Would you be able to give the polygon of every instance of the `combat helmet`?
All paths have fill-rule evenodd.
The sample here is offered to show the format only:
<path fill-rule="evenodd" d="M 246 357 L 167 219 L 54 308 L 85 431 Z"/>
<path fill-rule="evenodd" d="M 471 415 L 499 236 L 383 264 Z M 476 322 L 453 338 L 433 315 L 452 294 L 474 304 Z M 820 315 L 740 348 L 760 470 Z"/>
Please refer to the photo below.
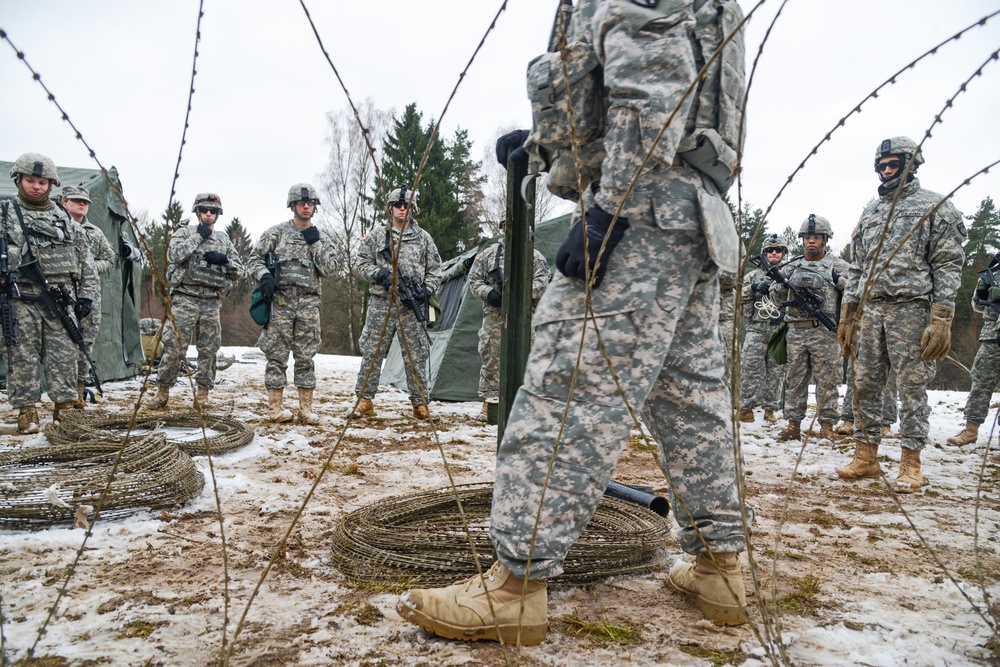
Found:
<path fill-rule="evenodd" d="M 60 185 L 57 169 L 53 161 L 46 156 L 36 153 L 25 153 L 17 158 L 10 172 L 10 177 L 17 180 L 20 175 L 30 175 L 49 179 L 53 185 L 58 186 Z"/>
<path fill-rule="evenodd" d="M 760 250 L 765 253 L 773 249 L 780 250 L 783 254 L 787 254 L 788 252 L 787 246 L 783 243 L 777 234 L 772 234 L 766 238 Z"/>
<path fill-rule="evenodd" d="M 301 201 L 308 201 L 318 207 L 320 203 L 317 192 L 313 186 L 307 183 L 299 183 L 290 187 L 288 191 L 287 201 L 286 205 L 291 208 L 297 203 Z"/>
<path fill-rule="evenodd" d="M 387 206 L 391 208 L 392 204 L 401 202 L 409 204 L 412 211 L 416 212 L 419 210 L 418 203 L 418 192 L 409 189 L 404 186 L 392 190 L 388 193 L 387 202 Z M 412 195 L 412 204 L 410 201 Z"/>
<path fill-rule="evenodd" d="M 827 241 L 832 238 L 833 234 L 831 225 L 828 219 L 811 213 L 801 224 L 798 236 L 801 238 L 807 235 L 823 235 Z"/>
<path fill-rule="evenodd" d="M 199 208 L 206 208 L 214 210 L 217 214 L 217 216 L 221 216 L 223 213 L 221 199 L 217 194 L 211 193 L 199 193 L 196 197 L 192 208 L 192 212 L 197 213 Z"/>
<path fill-rule="evenodd" d="M 898 155 L 902 157 L 905 163 L 909 163 L 914 154 L 916 155 L 911 167 L 911 171 L 915 171 L 920 165 L 924 163 L 922 152 L 915 142 L 911 138 L 904 136 L 896 136 L 884 140 L 877 146 L 874 163 L 877 170 L 880 159 L 894 155 Z"/>

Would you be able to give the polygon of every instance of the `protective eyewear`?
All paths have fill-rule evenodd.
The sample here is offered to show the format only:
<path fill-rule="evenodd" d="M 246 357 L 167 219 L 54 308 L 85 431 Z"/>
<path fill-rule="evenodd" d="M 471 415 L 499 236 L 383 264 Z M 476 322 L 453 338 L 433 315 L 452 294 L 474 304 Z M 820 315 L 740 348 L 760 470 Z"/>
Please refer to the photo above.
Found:
<path fill-rule="evenodd" d="M 402 201 L 398 202 L 393 202 L 391 205 L 392 208 L 404 209 L 407 207 L 407 203 L 405 201 Z"/>
<path fill-rule="evenodd" d="M 205 207 L 197 207 L 197 213 L 201 214 L 210 213 L 214 215 L 218 215 L 218 209 Z"/>
<path fill-rule="evenodd" d="M 899 170 L 903 164 L 901 160 L 897 159 L 894 159 L 887 162 L 875 164 L 875 170 L 879 173 L 883 173 L 886 169 Z"/>
<path fill-rule="evenodd" d="M 767 250 L 766 248 L 766 253 L 771 254 L 782 254 L 786 251 L 780 248 L 768 248 Z"/>

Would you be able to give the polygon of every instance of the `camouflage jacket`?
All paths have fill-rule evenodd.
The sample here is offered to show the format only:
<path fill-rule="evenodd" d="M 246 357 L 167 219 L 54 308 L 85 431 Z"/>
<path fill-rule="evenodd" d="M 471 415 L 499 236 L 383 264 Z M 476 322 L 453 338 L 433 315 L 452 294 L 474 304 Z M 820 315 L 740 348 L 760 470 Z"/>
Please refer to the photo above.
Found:
<path fill-rule="evenodd" d="M 982 326 L 980 330 L 978 340 L 983 341 L 995 341 L 1000 322 L 998 322 L 998 311 L 986 305 L 977 303 L 977 298 L 974 293 L 971 303 L 972 310 L 982 315 Z"/>
<path fill-rule="evenodd" d="M 752 285 L 759 282 L 765 282 L 770 283 L 773 291 L 774 283 L 765 270 L 757 266 L 744 276 L 741 288 L 743 314 L 747 321 L 747 326 L 756 330 L 771 329 L 773 318 L 762 316 L 762 311 L 777 310 L 779 304 L 768 294 L 760 294 L 752 290 Z"/>
<path fill-rule="evenodd" d="M 847 284 L 847 274 L 851 266 L 844 260 L 828 252 L 821 260 L 808 261 L 803 257 L 797 257 L 781 268 L 781 272 L 793 286 L 800 290 L 807 289 L 823 299 L 821 310 L 829 316 L 834 322 L 838 322 L 838 303 L 840 294 Z M 805 313 L 798 306 L 788 306 L 785 310 L 785 320 L 790 322 L 816 319 Z M 775 300 L 780 302 L 794 298 L 790 290 L 779 283 L 771 287 Z"/>
<path fill-rule="evenodd" d="M 429 233 L 422 229 L 415 220 L 411 221 L 402 231 L 391 225 L 374 229 L 363 237 L 354 257 L 354 272 L 356 277 L 373 284 L 371 294 L 375 298 L 387 299 L 387 291 L 377 283 L 376 277 L 382 267 L 392 271 L 392 256 L 402 235 L 398 265 L 403 273 L 417 279 L 433 294 L 442 282 L 441 261 L 438 249 Z M 386 227 L 392 227 L 391 235 Z"/>
<path fill-rule="evenodd" d="M 720 270 L 719 274 L 720 288 L 720 305 L 719 322 L 726 322 L 733 321 L 736 313 L 736 291 L 739 286 L 739 282 L 736 273 L 732 273 Z"/>
<path fill-rule="evenodd" d="M 321 279 L 332 274 L 338 269 L 332 240 L 326 230 L 320 229 L 320 240 L 311 245 L 306 242 L 302 235 L 302 230 L 296 227 L 292 219 L 270 227 L 264 232 L 252 251 L 248 261 L 248 274 L 258 281 L 268 270 L 266 262 L 268 253 L 274 253 L 278 268 L 278 290 L 294 287 L 302 290 L 306 293 L 321 294 Z"/>
<path fill-rule="evenodd" d="M 86 237 L 89 243 L 90 250 L 95 262 L 98 274 L 101 275 L 108 273 L 113 268 L 116 257 L 115 253 L 103 232 L 97 226 L 90 222 L 85 216 L 81 225 L 85 232 Z"/>
<path fill-rule="evenodd" d="M 903 186 L 891 220 L 886 221 L 895 193 L 886 194 L 866 207 L 852 235 L 852 261 L 845 301 L 858 303 L 869 277 L 875 275 L 868 298 L 895 301 L 925 300 L 953 309 L 965 259 L 963 244 L 967 234 L 961 214 L 950 201 L 944 201 L 932 214 L 925 218 L 944 198 L 940 195 L 921 188 L 916 178 Z M 876 261 L 876 255 L 883 232 L 886 238 Z"/>
<path fill-rule="evenodd" d="M 218 228 L 214 229 L 211 235 L 204 240 L 197 230 L 198 224 L 191 224 L 177 229 L 171 236 L 167 257 L 170 264 L 167 270 L 167 280 L 170 286 L 170 294 L 179 293 L 202 298 L 218 298 L 228 294 L 237 280 L 244 275 L 243 262 L 228 236 Z M 221 252 L 229 258 L 229 263 L 222 265 L 212 265 L 205 261 L 204 254 L 211 251 Z"/>
<path fill-rule="evenodd" d="M 8 266 L 13 271 L 27 261 L 22 252 L 26 241 L 33 256 L 38 259 L 47 280 L 53 286 L 64 284 L 79 298 L 85 298 L 95 302 L 100 293 L 100 284 L 95 263 L 89 248 L 84 228 L 70 218 L 68 214 L 53 204 L 41 210 L 26 206 L 18 197 L 10 201 L 5 223 L 8 248 Z M 19 286 L 23 293 L 37 292 L 38 288 L 22 276 Z M 15 205 L 20 207 L 28 234 L 27 239 L 15 212 Z"/>
<path fill-rule="evenodd" d="M 503 287 L 501 280 L 503 276 L 503 243 L 499 242 L 489 246 L 477 255 L 469 271 L 468 280 L 470 291 L 478 298 L 484 302 L 484 308 L 495 308 L 487 303 L 487 299 L 489 292 L 494 289 L 502 293 Z M 531 295 L 532 303 L 536 304 L 541 297 L 551 278 L 551 272 L 544 257 L 537 249 L 533 249 L 533 274 L 531 288 Z"/>

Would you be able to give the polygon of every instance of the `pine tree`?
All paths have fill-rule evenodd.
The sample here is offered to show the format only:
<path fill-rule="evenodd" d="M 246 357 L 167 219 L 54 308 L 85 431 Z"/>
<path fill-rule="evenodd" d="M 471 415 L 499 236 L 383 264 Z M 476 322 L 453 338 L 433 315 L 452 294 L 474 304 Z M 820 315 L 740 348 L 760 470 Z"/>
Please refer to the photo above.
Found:
<path fill-rule="evenodd" d="M 234 217 L 226 227 L 225 232 L 236 249 L 241 259 L 245 262 L 249 257 L 253 247 L 253 243 L 248 232 L 241 222 L 239 217 Z"/>
<path fill-rule="evenodd" d="M 983 316 L 971 309 L 971 300 L 978 281 L 978 273 L 987 268 L 1000 245 L 1000 215 L 991 197 L 986 197 L 980 204 L 975 214 L 965 216 L 968 223 L 968 238 L 964 245 L 965 257 L 960 288 L 956 297 L 956 310 L 953 325 L 955 353 L 968 367 L 978 345 L 978 334 Z"/>

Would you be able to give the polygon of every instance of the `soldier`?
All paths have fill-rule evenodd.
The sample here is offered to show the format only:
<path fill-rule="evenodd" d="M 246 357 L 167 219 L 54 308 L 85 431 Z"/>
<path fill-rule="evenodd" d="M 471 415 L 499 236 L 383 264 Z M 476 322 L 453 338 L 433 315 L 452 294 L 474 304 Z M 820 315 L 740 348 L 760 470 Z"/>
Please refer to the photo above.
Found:
<path fill-rule="evenodd" d="M 499 375 L 502 316 L 501 306 L 504 283 L 503 269 L 504 263 L 504 248 L 502 240 L 489 246 L 477 256 L 469 271 L 468 282 L 470 291 L 483 302 L 483 317 L 479 335 L 478 349 L 482 362 L 479 386 L 479 396 L 483 401 L 478 420 L 485 421 L 487 417 L 487 403 L 499 399 Z M 533 249 L 533 275 L 531 287 L 532 304 L 536 305 L 551 278 L 551 273 L 544 257 L 537 249 Z"/>
<path fill-rule="evenodd" d="M 60 184 L 56 166 L 48 157 L 35 153 L 26 153 L 17 158 L 10 173 L 17 187 L 16 199 L 3 202 L 3 231 L 7 245 L 8 267 L 11 272 L 36 261 L 50 286 L 76 295 L 74 309 L 77 319 L 86 319 L 99 299 L 100 283 L 84 229 L 51 201 L 52 186 Z M 42 396 L 37 365 L 44 367 L 48 395 L 54 403 L 53 420 L 59 420 L 61 411 L 72 409 L 77 395 L 77 361 L 80 351 L 72 341 L 60 318 L 40 302 L 41 286 L 27 279 L 22 268 L 13 310 L 20 342 L 10 348 L 11 367 L 7 369 L 7 387 L 10 404 L 18 409 L 17 428 L 19 434 L 38 433 L 40 421 L 36 405 Z"/>
<path fill-rule="evenodd" d="M 190 341 L 196 345 L 198 355 L 195 399 L 196 407 L 209 408 L 209 392 L 215 384 L 217 353 L 221 345 L 220 311 L 222 298 L 230 293 L 234 285 L 244 274 L 244 265 L 227 234 L 214 228 L 223 211 L 220 197 L 212 193 L 201 193 L 196 196 L 192 209 L 197 219 L 197 225 L 185 225 L 172 233 L 167 255 L 169 263 L 167 273 L 172 311 L 176 325 L 176 337 L 163 337 L 163 351 L 157 374 L 157 393 L 147 406 L 151 410 L 165 409 L 168 405 L 170 389 L 177 378 Z M 164 326 L 173 327 L 169 319 Z"/>
<path fill-rule="evenodd" d="M 440 255 L 431 235 L 421 228 L 411 213 L 411 193 L 413 213 L 418 212 L 417 194 L 403 187 L 390 191 L 387 204 L 391 225 L 373 230 L 363 237 L 355 256 L 354 271 L 356 277 L 370 283 L 370 298 L 364 327 L 359 342 L 363 355 L 355 391 L 360 400 L 350 417 L 357 418 L 376 414 L 372 400 L 377 392 L 383 362 L 394 334 L 404 350 L 404 366 L 413 415 L 418 419 L 426 419 L 430 416 L 424 398 L 429 390 L 426 368 L 430 349 L 425 325 L 427 310 L 427 301 L 441 283 Z M 393 278 L 394 257 L 397 253 L 398 274 Z M 398 297 L 390 300 L 390 290 L 397 290 Z M 409 304 L 404 304 L 405 292 L 412 298 Z"/>
<path fill-rule="evenodd" d="M 757 266 L 745 276 L 741 289 L 743 310 L 747 328 L 741 351 L 740 404 L 739 421 L 750 423 L 754 421 L 754 407 L 760 406 L 764 408 L 764 418 L 773 424 L 778 419 L 775 413 L 780 407 L 784 368 L 768 354 L 768 339 L 781 314 L 778 305 L 769 294 L 773 284 L 764 267 Z M 787 248 L 776 235 L 771 235 L 762 246 L 762 254 L 770 266 L 779 266 L 787 254 Z"/>
<path fill-rule="evenodd" d="M 286 204 L 293 214 L 291 220 L 274 225 L 264 232 L 252 252 L 249 261 L 249 272 L 257 281 L 262 295 L 271 308 L 270 322 L 261 330 L 258 345 L 266 357 L 265 384 L 268 394 L 270 420 L 277 423 L 289 422 L 297 417 L 283 407 L 283 390 L 287 383 L 286 371 L 290 351 L 294 360 L 293 381 L 298 390 L 299 408 L 297 419 L 301 424 L 318 424 L 320 419 L 313 411 L 313 396 L 316 384 L 313 358 L 319 351 L 321 343 L 321 279 L 336 272 L 337 265 L 332 240 L 311 222 L 320 201 L 314 187 L 304 182 L 289 187 Z"/>
<path fill-rule="evenodd" d="M 806 312 L 797 304 L 791 304 L 786 308 L 784 319 L 789 328 L 786 337 L 788 355 L 784 409 L 787 425 L 777 436 L 781 441 L 798 440 L 801 436 L 801 422 L 806 416 L 810 375 L 814 379 L 820 424 L 820 437 L 833 440 L 833 427 L 839 416 L 839 377 L 837 365 L 840 355 L 835 331 L 830 331 L 814 316 Z M 790 260 L 781 271 L 791 284 L 801 291 L 813 293 L 822 300 L 821 310 L 836 323 L 839 294 L 845 286 L 849 267 L 847 262 L 827 252 L 828 242 L 832 235 L 831 225 L 826 218 L 812 214 L 800 226 L 799 237 L 803 240 L 804 256 Z M 790 290 L 781 285 L 775 285 L 775 299 L 780 302 L 795 298 Z"/>
<path fill-rule="evenodd" d="M 858 407 L 854 429 L 856 450 L 852 462 L 836 471 L 842 479 L 852 480 L 879 476 L 877 452 L 881 440 L 882 394 L 890 367 L 896 371 L 901 404 L 900 415 L 901 457 L 895 490 L 905 494 L 919 490 L 923 483 L 919 451 L 927 444 L 930 410 L 925 389 L 937 371 L 935 361 L 946 357 L 951 345 L 951 326 L 964 259 L 963 242 L 967 235 L 960 212 L 939 194 L 922 189 L 914 172 L 925 161 L 916 144 L 909 137 L 899 136 L 880 141 L 875 153 L 875 170 L 880 177 L 879 199 L 866 206 L 853 233 L 851 274 L 838 336 L 845 357 L 853 351 Z"/>
<path fill-rule="evenodd" d="M 73 220 L 83 227 L 90 251 L 94 259 L 99 278 L 102 282 L 114 266 L 116 255 L 103 232 L 86 217 L 92 202 L 87 189 L 80 186 L 65 186 L 62 191 L 62 205 Z M 87 349 L 88 355 L 92 355 L 93 345 L 99 330 L 102 312 L 101 290 L 98 288 L 91 312 L 87 317 L 80 319 L 80 327 Z M 73 407 L 77 409 L 85 409 L 85 390 L 89 377 L 90 367 L 86 356 L 81 351 L 78 362 L 78 397 Z M 95 390 L 94 401 L 100 401 L 101 397 Z"/>
<path fill-rule="evenodd" d="M 736 330 L 736 290 L 739 286 L 738 273 L 721 270 L 719 274 L 720 289 L 719 330 L 724 356 L 725 380 L 726 386 L 731 386 L 732 367 L 732 351 L 733 337 Z"/>
<path fill-rule="evenodd" d="M 696 97 L 686 95 L 702 65 L 743 17 L 738 4 L 724 0 L 705 4 L 695 13 L 691 3 L 649 3 L 582 0 L 571 7 L 566 39 L 577 48 L 570 63 L 557 50 L 534 60 L 528 74 L 535 126 L 525 146 L 533 162 L 549 168 L 550 188 L 561 192 L 588 177 L 571 196 L 581 197 L 575 222 L 555 258 L 559 273 L 545 291 L 535 315 L 536 339 L 499 448 L 489 532 L 498 560 L 488 572 L 447 588 L 409 590 L 396 605 L 401 617 L 439 635 L 469 641 L 483 639 L 534 646 L 544 640 L 547 624 L 547 579 L 561 573 L 568 550 L 583 531 L 599 503 L 632 427 L 629 407 L 637 411 L 659 445 L 663 465 L 670 470 L 679 545 L 697 560 L 675 564 L 668 577 L 673 587 L 693 599 L 707 619 L 726 626 L 745 622 L 745 591 L 738 554 L 746 547 L 732 446 L 731 398 L 726 386 L 718 325 L 720 269 L 737 270 L 739 238 L 721 195 L 732 181 L 742 112 L 743 37 L 737 31 L 718 58 L 732 77 L 724 97 L 717 77 L 708 76 Z M 586 99 L 575 98 L 578 126 L 597 129 L 583 145 L 574 146 L 566 130 L 565 99 L 551 97 L 564 88 L 547 77 L 589 62 L 593 70 L 573 82 L 592 91 Z M 608 365 L 618 374 L 624 394 L 618 391 Z M 692 123 L 665 121 L 673 114 Z M 649 142 L 662 129 L 661 142 Z"/>

